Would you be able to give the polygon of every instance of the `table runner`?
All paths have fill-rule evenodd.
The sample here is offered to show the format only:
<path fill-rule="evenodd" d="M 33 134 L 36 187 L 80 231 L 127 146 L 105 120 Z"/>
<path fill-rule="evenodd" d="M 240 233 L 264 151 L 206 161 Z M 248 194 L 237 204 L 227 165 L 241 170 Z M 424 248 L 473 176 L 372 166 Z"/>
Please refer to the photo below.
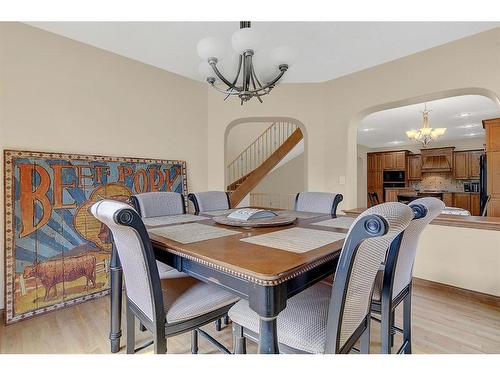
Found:
<path fill-rule="evenodd" d="M 181 243 L 185 244 L 208 240 L 231 235 L 239 234 L 240 232 L 212 226 L 195 223 L 190 223 L 188 224 L 183 224 L 149 229 L 149 232 L 175 241 Z"/>
<path fill-rule="evenodd" d="M 239 240 L 241 241 L 263 246 L 275 248 L 282 250 L 298 253 L 303 253 L 318 248 L 345 238 L 346 234 L 334 232 L 313 229 L 299 228 L 292 228 L 241 239 Z"/>

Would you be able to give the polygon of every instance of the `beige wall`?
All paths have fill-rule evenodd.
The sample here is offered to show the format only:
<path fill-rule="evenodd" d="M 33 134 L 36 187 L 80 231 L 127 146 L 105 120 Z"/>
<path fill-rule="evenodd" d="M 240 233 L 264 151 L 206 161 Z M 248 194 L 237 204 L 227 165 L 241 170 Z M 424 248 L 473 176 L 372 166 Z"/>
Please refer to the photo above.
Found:
<path fill-rule="evenodd" d="M 232 127 L 228 133 L 226 141 L 226 161 L 225 165 L 227 165 L 231 162 L 244 150 L 258 138 L 271 124 L 271 122 L 251 122 L 249 123 L 243 123 Z"/>
<path fill-rule="evenodd" d="M 252 192 L 257 193 L 268 193 L 291 194 L 295 194 L 305 190 L 304 171 L 304 165 L 305 157 L 303 152 L 302 154 L 271 172 L 254 188 Z"/>
<path fill-rule="evenodd" d="M 195 81 L 83 44 L 20 23 L 0 23 L 0 148 L 124 156 L 147 157 L 187 160 L 189 190 L 204 190 L 207 186 L 207 125 L 207 88 L 205 83 Z M 0 309 L 4 302 L 3 249 L 0 253 Z M 0 229 L 3 237 L 3 214 Z M 3 213 L 3 197 L 0 208 Z M 0 172 L 3 176 L 1 161 Z"/>

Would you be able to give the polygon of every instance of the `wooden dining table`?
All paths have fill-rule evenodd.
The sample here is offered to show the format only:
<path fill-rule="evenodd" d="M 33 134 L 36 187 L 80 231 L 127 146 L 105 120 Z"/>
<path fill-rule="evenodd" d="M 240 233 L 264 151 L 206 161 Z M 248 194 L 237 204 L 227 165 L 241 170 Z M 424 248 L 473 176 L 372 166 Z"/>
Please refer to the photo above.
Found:
<path fill-rule="evenodd" d="M 344 239 L 339 239 L 326 245 L 303 252 L 294 252 L 248 242 L 244 240 L 252 237 L 293 228 L 304 228 L 330 232 L 347 233 L 347 228 L 324 227 L 312 224 L 331 219 L 332 215 L 299 213 L 299 218 L 293 223 L 285 226 L 275 227 L 253 228 L 231 227 L 218 224 L 209 216 L 195 223 L 227 229 L 236 232 L 232 235 L 189 243 L 181 243 L 161 235 L 155 230 L 148 229 L 156 258 L 176 269 L 204 282 L 213 283 L 248 301 L 250 308 L 260 316 L 258 353 L 278 353 L 277 318 L 280 312 L 285 309 L 287 300 L 297 294 L 334 273 Z M 111 352 L 117 352 L 120 348 L 122 288 L 122 271 L 116 251 L 114 249 L 110 266 L 111 278 L 111 319 L 110 330 Z M 171 225 L 187 225 L 192 223 L 183 223 Z"/>

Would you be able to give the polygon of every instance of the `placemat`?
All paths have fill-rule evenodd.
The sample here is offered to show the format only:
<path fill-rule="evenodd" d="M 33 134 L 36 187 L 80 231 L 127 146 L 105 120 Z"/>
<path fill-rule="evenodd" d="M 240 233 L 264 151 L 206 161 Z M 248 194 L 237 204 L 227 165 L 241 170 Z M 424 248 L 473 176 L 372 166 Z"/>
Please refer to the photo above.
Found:
<path fill-rule="evenodd" d="M 200 212 L 200 215 L 209 216 L 220 216 L 227 215 L 234 211 L 238 210 L 240 208 L 232 208 L 234 209 L 230 209 L 213 211 Z"/>
<path fill-rule="evenodd" d="M 294 216 L 298 218 L 305 219 L 317 217 L 325 215 L 326 214 L 321 213 L 305 212 L 301 211 L 287 210 L 277 211 L 279 210 L 275 211 L 278 215 Z"/>
<path fill-rule="evenodd" d="M 182 215 L 161 216 L 159 217 L 143 218 L 143 222 L 148 228 L 167 225 L 173 224 L 177 224 L 190 222 L 202 220 L 206 220 L 209 218 L 190 214 L 180 214 Z"/>
<path fill-rule="evenodd" d="M 338 228 L 349 229 L 354 221 L 355 221 L 355 218 L 346 216 L 342 217 L 339 217 L 322 221 L 315 223 L 311 224 L 313 225 L 329 227 Z"/>
<path fill-rule="evenodd" d="M 175 225 L 149 229 L 149 232 L 175 241 L 181 243 L 186 244 L 233 235 L 241 233 L 240 232 L 197 223 L 188 223 L 190 224 Z"/>
<path fill-rule="evenodd" d="M 301 228 L 292 228 L 247 238 L 239 239 L 242 241 L 258 245 L 275 248 L 282 250 L 298 253 L 303 253 L 326 245 L 345 238 L 346 234 L 342 233 L 332 232 L 313 229 Z"/>

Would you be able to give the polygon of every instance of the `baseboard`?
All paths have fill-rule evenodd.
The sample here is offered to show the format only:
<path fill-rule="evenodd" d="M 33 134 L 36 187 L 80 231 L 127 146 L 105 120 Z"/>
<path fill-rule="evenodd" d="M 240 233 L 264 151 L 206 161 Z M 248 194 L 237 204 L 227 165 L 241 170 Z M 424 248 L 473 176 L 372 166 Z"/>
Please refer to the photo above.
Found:
<path fill-rule="evenodd" d="M 462 296 L 475 301 L 485 303 L 493 306 L 500 307 L 500 296 L 497 296 L 479 292 L 466 289 L 437 282 L 423 279 L 415 277 L 413 277 L 413 284 L 421 287 L 432 288 L 454 294 Z"/>

